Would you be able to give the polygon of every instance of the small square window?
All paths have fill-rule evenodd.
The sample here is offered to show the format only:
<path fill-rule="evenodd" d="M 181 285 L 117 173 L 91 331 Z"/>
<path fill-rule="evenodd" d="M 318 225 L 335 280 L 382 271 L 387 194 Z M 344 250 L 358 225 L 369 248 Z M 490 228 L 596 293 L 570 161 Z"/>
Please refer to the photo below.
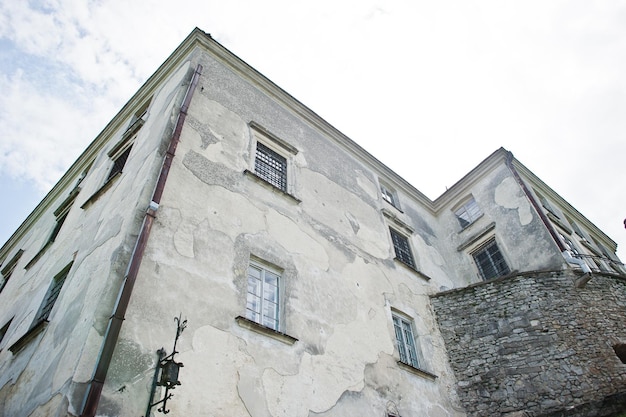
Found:
<path fill-rule="evenodd" d="M 465 203 L 459 208 L 455 210 L 455 214 L 462 228 L 464 228 L 468 226 L 482 216 L 482 212 L 480 208 L 473 197 Z"/>
<path fill-rule="evenodd" d="M 389 187 L 382 183 L 380 183 L 381 194 L 384 201 L 399 209 L 399 204 L 396 192 L 390 187 Z"/>
<path fill-rule="evenodd" d="M 417 269 L 411 250 L 408 239 L 407 237 L 401 234 L 392 228 L 389 228 L 394 248 L 395 254 L 397 259 L 413 269 Z"/>
<path fill-rule="evenodd" d="M 415 339 L 413 330 L 413 326 L 410 320 L 396 314 L 392 314 L 394 328 L 396 339 L 396 343 L 400 358 L 400 361 L 415 368 L 420 368 L 417 352 Z"/>
<path fill-rule="evenodd" d="M 254 262 L 250 262 L 248 270 L 247 292 L 246 305 L 246 318 L 273 330 L 280 331 L 280 310 L 281 298 L 280 294 L 281 278 L 280 272 L 267 266 Z"/>
<path fill-rule="evenodd" d="M 488 280 L 509 274 L 510 270 L 505 260 L 496 243 L 495 239 L 493 239 L 472 254 L 480 274 L 484 280 Z"/>

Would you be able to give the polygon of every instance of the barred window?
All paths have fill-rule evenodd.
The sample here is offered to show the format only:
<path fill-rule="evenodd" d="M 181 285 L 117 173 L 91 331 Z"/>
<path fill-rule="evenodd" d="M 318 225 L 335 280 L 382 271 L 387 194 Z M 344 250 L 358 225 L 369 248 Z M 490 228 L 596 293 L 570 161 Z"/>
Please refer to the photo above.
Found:
<path fill-rule="evenodd" d="M 250 263 L 248 271 L 247 296 L 246 305 L 246 318 L 276 331 L 280 331 L 280 282 L 281 278 L 279 272 L 268 267 L 257 263 Z"/>
<path fill-rule="evenodd" d="M 454 212 L 462 228 L 464 228 L 468 226 L 478 219 L 482 214 L 480 208 L 473 197 Z"/>
<path fill-rule="evenodd" d="M 474 259 L 478 268 L 480 274 L 484 280 L 488 280 L 509 274 L 510 270 L 505 260 L 496 243 L 495 239 L 492 240 L 475 252 L 473 254 Z"/>
<path fill-rule="evenodd" d="M 408 320 L 395 314 L 392 314 L 397 346 L 399 353 L 400 361 L 415 368 L 420 368 L 418 360 L 414 334 L 413 333 L 412 323 Z"/>
<path fill-rule="evenodd" d="M 413 269 L 417 269 L 414 260 L 409 243 L 408 239 L 403 235 L 391 228 L 390 227 L 390 232 L 394 248 L 395 254 L 397 259 Z"/>
<path fill-rule="evenodd" d="M 257 176 L 283 191 L 287 192 L 287 159 L 260 142 L 257 142 L 255 165 L 255 172 Z"/>

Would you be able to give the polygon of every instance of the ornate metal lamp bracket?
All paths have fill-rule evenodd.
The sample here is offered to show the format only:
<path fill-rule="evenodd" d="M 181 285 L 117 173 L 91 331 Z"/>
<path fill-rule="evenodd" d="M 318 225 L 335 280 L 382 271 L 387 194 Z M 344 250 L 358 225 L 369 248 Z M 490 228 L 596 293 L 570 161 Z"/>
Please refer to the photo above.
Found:
<path fill-rule="evenodd" d="M 174 356 L 178 353 L 176 347 L 179 337 L 187 326 L 187 319 L 181 321 L 181 316 L 173 318 L 177 324 L 177 329 L 173 347 L 171 354 L 166 356 L 166 352 L 163 347 L 157 351 L 158 359 L 158 364 L 155 371 L 149 402 L 145 416 L 149 417 L 152 407 L 162 404 L 156 411 L 166 414 L 171 411 L 166 408 L 167 402 L 174 395 L 168 391 L 175 389 L 176 386 L 182 384 L 178 380 L 179 369 L 185 365 L 174 360 Z M 157 386 L 165 386 L 165 393 L 162 399 L 153 403 L 154 396 Z"/>

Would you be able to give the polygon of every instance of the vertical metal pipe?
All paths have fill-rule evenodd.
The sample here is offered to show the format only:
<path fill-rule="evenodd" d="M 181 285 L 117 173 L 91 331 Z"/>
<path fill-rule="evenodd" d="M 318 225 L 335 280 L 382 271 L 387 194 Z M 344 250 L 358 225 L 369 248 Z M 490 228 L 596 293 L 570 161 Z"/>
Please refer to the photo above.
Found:
<path fill-rule="evenodd" d="M 506 164 L 509 169 L 527 197 L 545 226 L 561 252 L 565 251 L 566 249 L 556 231 L 536 200 L 515 168 L 512 163 L 513 158 L 513 154 L 507 151 Z"/>
<path fill-rule="evenodd" d="M 120 291 L 113 313 L 109 320 L 100 353 L 96 365 L 93 377 L 88 386 L 80 417 L 95 417 L 105 379 L 107 374 L 125 315 L 150 233 L 151 229 L 165 185 L 187 113 L 188 108 L 203 68 L 198 63 L 180 110 L 171 141 L 164 159 L 150 205 L 145 215 L 141 230 L 135 245 L 127 271 L 125 279 Z"/>

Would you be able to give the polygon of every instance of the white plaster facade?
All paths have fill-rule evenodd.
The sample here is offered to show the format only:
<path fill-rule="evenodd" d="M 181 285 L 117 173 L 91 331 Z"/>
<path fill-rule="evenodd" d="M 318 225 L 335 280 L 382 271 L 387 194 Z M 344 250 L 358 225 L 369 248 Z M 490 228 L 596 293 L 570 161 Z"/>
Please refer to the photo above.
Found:
<path fill-rule="evenodd" d="M 455 380 L 428 296 L 446 289 L 462 287 L 482 280 L 472 254 L 493 237 L 511 272 L 581 267 L 567 262 L 550 232 L 550 226 L 578 241 L 596 267 L 611 268 L 615 274 L 625 274 L 614 254 L 616 244 L 501 148 L 433 202 L 357 145 L 197 28 L 112 120 L 0 251 L 0 270 L 7 282 L 0 295 L 0 327 L 6 330 L 0 341 L 0 410 L 7 416 L 93 415 L 85 411 L 85 393 L 92 387 L 110 320 L 126 278 L 135 247 L 148 216 L 153 221 L 132 292 L 101 394 L 96 397 L 97 416 L 145 415 L 159 347 L 171 352 L 176 327 L 173 318 L 181 313 L 189 325 L 178 340 L 176 360 L 184 363 L 174 397 L 166 404 L 173 415 L 222 416 L 465 416 L 455 395 Z M 280 273 L 278 333 L 246 321 L 247 276 L 251 260 L 272 268 Z M 280 190 L 254 174 L 258 140 L 286 158 L 287 189 Z M 410 321 L 420 369 L 401 364 L 392 317 L 398 314 Z M 184 97 L 192 97 L 158 206 L 150 204 L 167 150 L 178 122 Z M 45 323 L 32 327 L 54 277 L 70 264 L 67 277 Z M 389 228 L 405 237 L 414 260 L 414 268 L 397 259 Z M 480 209 L 480 216 L 462 229 L 454 212 L 471 197 Z M 531 203 L 540 193 L 559 208 L 560 217 L 553 218 Z M 107 181 L 116 157 L 133 145 L 121 173 Z M 51 231 L 64 213 L 68 213 L 53 242 L 48 242 Z M 381 181 L 394 198 L 392 205 L 381 196 Z M 203 67 L 194 90 L 189 88 L 195 68 Z"/>

